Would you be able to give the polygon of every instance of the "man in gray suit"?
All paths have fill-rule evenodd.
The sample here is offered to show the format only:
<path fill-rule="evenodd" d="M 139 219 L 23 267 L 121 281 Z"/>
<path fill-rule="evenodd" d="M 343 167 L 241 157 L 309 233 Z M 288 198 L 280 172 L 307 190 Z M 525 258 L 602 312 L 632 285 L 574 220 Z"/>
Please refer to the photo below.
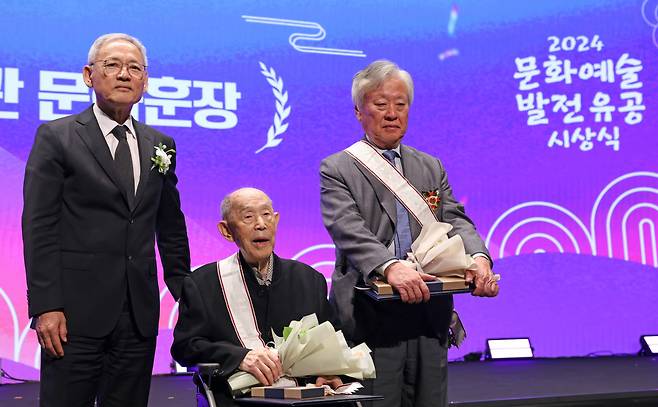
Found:
<path fill-rule="evenodd" d="M 453 298 L 449 295 L 431 297 L 426 282 L 436 278 L 407 267 L 398 260 L 405 258 L 412 241 L 418 237 L 421 226 L 396 199 L 381 180 L 344 150 L 323 160 L 321 167 L 321 199 L 323 220 L 336 246 L 336 261 L 330 297 L 335 307 L 348 340 L 356 342 L 366 341 L 373 351 L 377 375 L 367 389 L 386 398 L 376 406 L 435 406 L 446 405 L 448 333 L 453 309 Z M 352 94 L 356 116 L 365 131 L 365 140 L 390 161 L 427 200 L 437 220 L 453 225 L 451 235 L 460 234 L 467 253 L 472 255 L 477 265 L 477 271 L 466 271 L 466 280 L 475 284 L 474 296 L 496 296 L 499 289 L 491 269 L 491 262 L 487 249 L 461 204 L 454 199 L 443 165 L 436 158 L 401 143 L 407 129 L 408 113 L 413 97 L 413 85 L 410 75 L 392 62 L 382 60 L 374 62 L 354 76 Z M 355 286 L 364 286 L 376 277 L 385 278 L 399 293 L 402 300 L 377 302 L 355 290 Z"/>

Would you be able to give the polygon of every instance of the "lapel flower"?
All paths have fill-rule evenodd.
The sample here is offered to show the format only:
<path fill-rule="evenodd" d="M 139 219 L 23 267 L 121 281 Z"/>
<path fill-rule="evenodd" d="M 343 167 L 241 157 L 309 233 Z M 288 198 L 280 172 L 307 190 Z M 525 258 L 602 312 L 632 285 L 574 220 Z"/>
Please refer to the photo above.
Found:
<path fill-rule="evenodd" d="M 162 174 L 166 174 L 169 169 L 171 162 L 172 154 L 175 153 L 175 150 L 168 147 L 160 142 L 158 146 L 154 146 L 155 152 L 155 156 L 150 158 L 153 163 L 151 170 L 157 167 L 159 172 Z"/>
<path fill-rule="evenodd" d="M 438 189 L 434 189 L 436 190 L 424 191 L 422 193 L 427 203 L 430 207 L 432 211 L 436 211 L 437 210 L 441 200 Z"/>

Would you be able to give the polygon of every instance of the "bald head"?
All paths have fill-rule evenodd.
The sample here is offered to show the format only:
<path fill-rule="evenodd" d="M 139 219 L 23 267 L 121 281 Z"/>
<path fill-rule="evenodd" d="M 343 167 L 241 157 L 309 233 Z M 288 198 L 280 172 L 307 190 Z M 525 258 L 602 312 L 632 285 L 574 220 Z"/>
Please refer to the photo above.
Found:
<path fill-rule="evenodd" d="M 273 210 L 271 200 L 263 191 L 253 188 L 242 188 L 228 194 L 222 201 L 221 205 L 222 219 L 218 226 L 220 233 L 228 240 L 236 243 L 248 263 L 254 265 L 268 260 L 274 248 L 275 236 L 279 218 L 279 214 Z"/>

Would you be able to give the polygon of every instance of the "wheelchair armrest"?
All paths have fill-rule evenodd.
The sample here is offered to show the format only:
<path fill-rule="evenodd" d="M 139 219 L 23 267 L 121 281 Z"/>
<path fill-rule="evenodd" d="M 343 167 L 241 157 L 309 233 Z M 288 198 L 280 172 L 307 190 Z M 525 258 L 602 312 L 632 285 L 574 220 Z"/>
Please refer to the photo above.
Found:
<path fill-rule="evenodd" d="M 199 363 L 194 368 L 196 371 L 193 377 L 194 382 L 202 393 L 207 402 L 209 407 L 216 407 L 215 401 L 212 389 L 213 389 L 213 380 L 221 376 L 223 372 L 221 369 L 220 364 L 216 363 Z"/>
<path fill-rule="evenodd" d="M 197 370 L 198 374 L 205 378 L 205 377 L 212 378 L 221 375 L 223 372 L 221 368 L 219 363 L 200 363 L 195 366 Z"/>

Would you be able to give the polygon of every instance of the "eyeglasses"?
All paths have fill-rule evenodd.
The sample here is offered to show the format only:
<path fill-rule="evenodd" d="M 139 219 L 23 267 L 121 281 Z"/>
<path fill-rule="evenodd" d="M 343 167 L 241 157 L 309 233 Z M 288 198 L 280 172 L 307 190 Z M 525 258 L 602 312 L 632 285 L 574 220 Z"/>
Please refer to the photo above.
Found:
<path fill-rule="evenodd" d="M 89 64 L 91 66 L 98 62 L 102 62 L 103 73 L 108 76 L 117 74 L 123 70 L 124 66 L 127 67 L 127 70 L 130 75 L 131 76 L 137 79 L 142 79 L 146 70 L 146 66 L 135 62 L 125 63 L 125 64 L 118 60 L 114 59 L 103 60 L 95 61 Z"/>

